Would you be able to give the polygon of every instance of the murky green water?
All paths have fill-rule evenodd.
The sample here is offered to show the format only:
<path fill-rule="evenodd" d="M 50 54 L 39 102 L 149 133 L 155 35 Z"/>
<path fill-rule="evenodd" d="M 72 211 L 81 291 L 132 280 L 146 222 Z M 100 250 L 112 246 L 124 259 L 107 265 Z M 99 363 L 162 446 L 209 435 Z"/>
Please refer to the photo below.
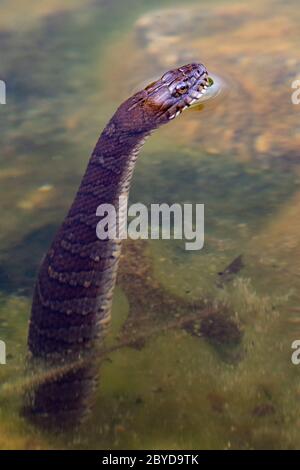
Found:
<path fill-rule="evenodd" d="M 230 1 L 185 3 L 183 10 L 178 10 L 177 2 L 166 1 L 104 0 L 63 3 L 48 0 L 39 6 L 33 1 L 0 2 L 1 78 L 7 82 L 7 105 L 1 105 L 0 192 L 1 220 L 0 243 L 0 337 L 7 345 L 7 365 L 0 365 L 0 449 L 46 448 L 153 449 L 300 448 L 299 422 L 300 368 L 291 363 L 291 343 L 300 337 L 299 297 L 300 277 L 300 201 L 299 182 L 300 106 L 291 105 L 291 82 L 300 76 L 298 13 L 296 1 L 255 2 L 249 11 L 245 5 Z M 26 340 L 32 290 L 37 267 L 72 200 L 97 136 L 118 104 L 137 88 L 172 66 L 198 59 L 227 81 L 228 94 L 202 111 L 192 110 L 158 132 L 146 143 L 137 166 L 130 199 L 148 204 L 158 202 L 205 203 L 205 247 L 199 252 L 186 252 L 182 241 L 152 241 L 142 246 L 141 261 L 151 269 L 151 287 L 147 270 L 138 285 L 139 294 L 127 288 L 130 283 L 125 277 L 116 289 L 111 332 L 106 345 L 118 344 L 119 336 L 129 318 L 146 339 L 141 348 L 124 347 L 105 356 L 93 411 L 87 422 L 74 432 L 59 434 L 33 427 L 20 413 L 24 389 L 29 380 L 25 373 Z M 241 344 L 229 351 L 202 337 L 193 336 L 176 325 L 177 309 L 167 308 L 177 296 L 181 299 L 180 316 L 189 315 L 191 301 L 226 307 L 244 331 Z M 241 253 L 243 257 L 244 268 L 220 289 L 217 285 L 218 274 Z M 172 14 L 160 12 L 157 20 L 155 11 L 160 8 L 171 8 Z M 137 261 L 129 251 L 128 265 Z M 158 297 L 147 299 L 150 291 Z M 160 304 L 161 292 L 167 301 Z"/>

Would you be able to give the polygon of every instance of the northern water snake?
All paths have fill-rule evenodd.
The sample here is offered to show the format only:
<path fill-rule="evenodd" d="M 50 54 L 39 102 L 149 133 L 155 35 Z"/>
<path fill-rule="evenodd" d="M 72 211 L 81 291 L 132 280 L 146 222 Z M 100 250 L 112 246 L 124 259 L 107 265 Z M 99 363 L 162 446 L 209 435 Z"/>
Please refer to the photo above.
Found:
<path fill-rule="evenodd" d="M 138 151 L 151 131 L 168 122 L 201 96 L 208 84 L 207 70 L 200 64 L 191 64 L 168 72 L 158 81 L 150 85 L 127 100 L 120 106 L 102 133 L 91 156 L 87 169 L 73 203 L 42 264 L 37 279 L 33 301 L 29 332 L 29 348 L 33 355 L 40 356 L 80 349 L 97 337 L 109 319 L 111 302 L 120 250 L 120 240 L 99 240 L 96 235 L 97 216 L 96 211 L 100 203 L 113 203 L 118 211 L 119 196 L 123 195 L 127 196 Z"/>
<path fill-rule="evenodd" d="M 131 97 L 120 106 L 103 131 L 92 154 L 75 199 L 66 217 L 41 265 L 37 279 L 33 299 L 28 340 L 29 350 L 34 358 L 45 358 L 53 361 L 66 360 L 69 356 L 73 359 L 92 347 L 109 322 L 112 298 L 120 252 L 120 239 L 98 240 L 96 233 L 96 227 L 99 219 L 96 215 L 97 206 L 106 203 L 113 204 L 119 213 L 119 196 L 128 196 L 131 179 L 138 153 L 146 138 L 152 131 L 171 120 L 200 98 L 208 86 L 209 80 L 206 68 L 201 64 L 193 63 L 168 72 L 159 79 Z M 33 399 L 33 406 L 41 409 L 45 408 L 45 390 L 37 390 Z M 52 392 L 51 404 L 56 394 L 60 396 L 62 385 L 66 384 L 66 378 Z M 68 383 L 78 380 L 78 376 L 67 379 Z"/>

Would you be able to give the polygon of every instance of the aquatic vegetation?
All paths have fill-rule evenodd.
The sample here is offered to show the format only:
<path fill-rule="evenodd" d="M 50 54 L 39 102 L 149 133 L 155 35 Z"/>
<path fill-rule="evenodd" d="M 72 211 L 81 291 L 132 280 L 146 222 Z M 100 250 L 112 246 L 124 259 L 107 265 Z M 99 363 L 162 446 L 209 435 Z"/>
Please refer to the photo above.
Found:
<path fill-rule="evenodd" d="M 0 7 L 1 77 L 9 84 L 6 111 L 0 115 L 2 138 L 0 157 L 1 209 L 0 257 L 0 337 L 7 345 L 7 364 L 0 367 L 0 448 L 192 448 L 299 448 L 299 369 L 290 362 L 291 342 L 300 336 L 299 305 L 299 111 L 290 104 L 290 84 L 299 74 L 299 13 L 294 2 L 254 2 L 251 7 L 227 1 L 216 4 L 175 5 L 173 1 L 151 1 L 151 12 L 147 0 L 65 2 L 64 8 L 55 0 L 39 3 L 26 0 L 21 8 L 15 8 L 14 2 L 2 2 Z M 92 415 L 79 431 L 58 435 L 40 431 L 21 416 L 22 394 L 36 381 L 42 382 L 58 371 L 40 369 L 34 376 L 26 372 L 26 336 L 32 286 L 38 265 L 73 197 L 91 150 L 91 144 L 117 104 L 145 80 L 178 62 L 185 62 L 200 53 L 213 70 L 224 78 L 233 75 L 232 92 L 211 109 L 192 110 L 147 143 L 137 167 L 130 201 L 143 203 L 204 202 L 206 209 L 205 247 L 198 253 L 188 254 L 180 241 L 128 243 L 124 248 L 115 299 L 111 332 L 97 359 L 101 374 Z M 219 273 L 242 253 L 244 268 L 221 289 L 216 286 Z M 158 17 L 155 8 L 170 8 L 168 15 Z M 216 323 L 209 314 L 203 324 L 203 312 L 219 316 Z M 187 331 L 187 321 L 194 328 L 197 334 Z M 231 338 L 234 345 L 224 344 Z"/>

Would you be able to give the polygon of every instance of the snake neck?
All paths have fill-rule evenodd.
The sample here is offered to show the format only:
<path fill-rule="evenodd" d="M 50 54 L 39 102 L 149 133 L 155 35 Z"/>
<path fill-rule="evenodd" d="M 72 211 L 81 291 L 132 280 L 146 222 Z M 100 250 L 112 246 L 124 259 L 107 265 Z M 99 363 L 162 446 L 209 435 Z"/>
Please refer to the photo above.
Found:
<path fill-rule="evenodd" d="M 100 218 L 95 215 L 99 204 L 114 204 L 117 215 L 121 209 L 119 205 L 120 196 L 127 198 L 134 168 L 138 153 L 146 138 L 152 130 L 149 125 L 146 129 L 132 131 L 125 127 L 130 120 L 130 114 L 126 115 L 124 127 L 117 112 L 103 131 L 94 149 L 78 191 L 67 215 L 41 265 L 34 292 L 28 342 L 31 353 L 37 357 L 59 357 L 81 354 L 86 345 L 88 350 L 94 341 L 102 335 L 110 320 L 112 297 L 120 254 L 120 240 L 99 240 L 95 231 Z"/>

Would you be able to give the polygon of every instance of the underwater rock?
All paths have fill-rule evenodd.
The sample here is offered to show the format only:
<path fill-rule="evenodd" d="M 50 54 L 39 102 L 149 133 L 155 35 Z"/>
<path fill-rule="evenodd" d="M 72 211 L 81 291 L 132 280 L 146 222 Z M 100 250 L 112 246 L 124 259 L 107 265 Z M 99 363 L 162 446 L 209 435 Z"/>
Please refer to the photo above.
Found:
<path fill-rule="evenodd" d="M 156 69 L 158 74 L 163 70 L 203 58 L 210 71 L 221 76 L 227 84 L 226 100 L 219 100 L 212 113 L 206 113 L 206 123 L 205 127 L 195 111 L 195 119 L 185 119 L 180 122 L 180 136 L 186 140 L 187 136 L 194 141 L 201 143 L 201 147 L 206 151 L 213 148 L 213 154 L 226 153 L 235 154 L 245 160 L 256 159 L 262 162 L 270 158 L 279 158 L 292 152 L 297 152 L 300 142 L 297 107 L 291 105 L 291 83 L 298 78 L 300 68 L 298 22 L 294 12 L 288 16 L 286 4 L 273 1 L 265 3 L 256 1 L 252 4 L 244 5 L 229 4 L 225 5 L 177 6 L 167 9 L 163 8 L 146 13 L 137 20 L 135 28 L 137 48 L 141 48 L 145 63 L 150 63 L 152 68 Z"/>

